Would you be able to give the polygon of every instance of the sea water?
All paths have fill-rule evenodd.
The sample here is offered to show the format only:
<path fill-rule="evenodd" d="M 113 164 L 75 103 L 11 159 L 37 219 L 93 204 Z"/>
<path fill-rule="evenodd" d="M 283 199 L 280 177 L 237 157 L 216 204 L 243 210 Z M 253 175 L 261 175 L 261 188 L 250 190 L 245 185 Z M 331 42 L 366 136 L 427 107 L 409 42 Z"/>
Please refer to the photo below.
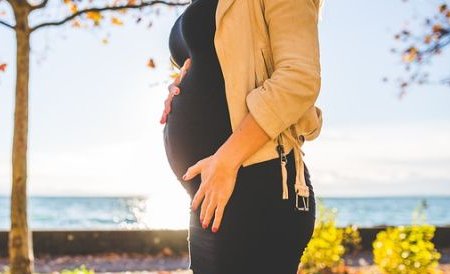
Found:
<path fill-rule="evenodd" d="M 161 203 L 161 199 L 149 197 L 28 197 L 28 217 L 30 229 L 145 229 L 184 229 L 188 227 L 188 203 Z M 417 212 L 417 208 L 422 208 L 425 214 L 427 223 L 438 225 L 450 225 L 450 197 L 391 197 L 369 198 L 331 198 L 320 198 L 320 202 L 327 207 L 336 211 L 337 225 L 342 226 L 353 224 L 362 227 L 370 227 L 384 225 L 408 225 L 413 221 L 413 213 Z M 0 230 L 7 230 L 10 226 L 10 198 L 6 196 L 0 196 Z"/>

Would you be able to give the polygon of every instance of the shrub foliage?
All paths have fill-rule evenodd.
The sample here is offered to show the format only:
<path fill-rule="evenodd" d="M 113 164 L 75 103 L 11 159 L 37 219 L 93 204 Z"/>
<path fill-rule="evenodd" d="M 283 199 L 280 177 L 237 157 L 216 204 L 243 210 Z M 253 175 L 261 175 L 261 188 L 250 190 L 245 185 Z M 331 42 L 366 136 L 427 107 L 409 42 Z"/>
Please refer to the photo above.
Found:
<path fill-rule="evenodd" d="M 435 273 L 436 268 L 441 255 L 436 249 L 431 240 L 434 237 L 435 227 L 431 225 L 424 224 L 418 225 L 392 227 L 388 228 L 384 231 L 379 232 L 373 244 L 374 261 L 382 272 L 392 274 L 414 274 Z"/>

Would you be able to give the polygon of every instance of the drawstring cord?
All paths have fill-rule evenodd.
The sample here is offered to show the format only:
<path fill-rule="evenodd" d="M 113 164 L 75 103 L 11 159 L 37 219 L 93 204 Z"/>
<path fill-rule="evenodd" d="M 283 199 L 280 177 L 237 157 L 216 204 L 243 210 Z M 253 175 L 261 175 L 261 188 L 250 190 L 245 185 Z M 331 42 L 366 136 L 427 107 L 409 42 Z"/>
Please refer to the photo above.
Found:
<path fill-rule="evenodd" d="M 282 134 L 280 134 L 277 139 L 278 143 L 277 149 L 280 156 L 281 173 L 282 177 L 282 199 L 288 199 L 288 195 L 287 176 L 287 170 L 286 166 L 287 162 L 287 158 L 284 150 L 284 146 L 282 140 Z"/>
<path fill-rule="evenodd" d="M 301 211 L 309 211 L 309 188 L 306 184 L 306 181 L 304 175 L 304 166 L 302 160 L 302 155 L 305 155 L 303 151 L 301 150 L 301 146 L 304 141 L 303 136 L 301 141 L 298 138 L 294 128 L 290 127 L 290 134 L 286 134 L 282 133 L 277 137 L 278 144 L 277 149 L 280 156 L 281 171 L 282 177 L 282 199 L 288 199 L 287 172 L 286 166 L 287 162 L 287 158 L 284 150 L 283 139 L 283 135 L 287 138 L 289 143 L 293 145 L 295 164 L 296 174 L 294 188 L 295 186 L 296 198 L 296 208 Z M 301 201 L 303 205 L 299 207 L 299 201 Z"/>

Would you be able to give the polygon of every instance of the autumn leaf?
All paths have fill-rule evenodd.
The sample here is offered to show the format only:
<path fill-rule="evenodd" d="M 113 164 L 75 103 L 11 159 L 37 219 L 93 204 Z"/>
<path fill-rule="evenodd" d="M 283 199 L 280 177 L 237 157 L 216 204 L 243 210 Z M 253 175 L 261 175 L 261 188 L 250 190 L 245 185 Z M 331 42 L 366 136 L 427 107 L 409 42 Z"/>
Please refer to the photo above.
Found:
<path fill-rule="evenodd" d="M 155 68 L 155 64 L 153 59 L 152 58 L 148 60 L 147 65 L 149 68 Z"/>
<path fill-rule="evenodd" d="M 5 72 L 7 67 L 7 64 L 5 63 L 0 63 L 0 72 Z"/>
<path fill-rule="evenodd" d="M 87 18 L 92 20 L 92 22 L 93 20 L 95 25 L 99 25 L 100 22 L 103 17 L 101 13 L 97 11 L 89 11 L 91 12 L 87 12 L 86 15 Z"/>
<path fill-rule="evenodd" d="M 411 47 L 404 52 L 403 57 L 403 61 L 407 63 L 410 63 L 416 60 L 418 56 L 418 51 L 415 47 Z"/>
<path fill-rule="evenodd" d="M 123 23 L 120 19 L 116 17 L 112 17 L 111 19 L 111 23 L 114 25 L 120 26 L 124 24 Z"/>
<path fill-rule="evenodd" d="M 441 25 L 440 24 L 436 24 L 434 25 L 433 25 L 432 29 L 433 33 L 440 33 L 442 30 L 443 29 Z"/>
<path fill-rule="evenodd" d="M 72 27 L 77 28 L 81 27 L 81 24 L 79 20 L 75 20 L 74 22 L 73 20 Z"/>
<path fill-rule="evenodd" d="M 75 13 L 78 12 L 78 6 L 76 4 L 72 3 L 71 4 L 70 2 L 69 7 L 71 13 Z"/>

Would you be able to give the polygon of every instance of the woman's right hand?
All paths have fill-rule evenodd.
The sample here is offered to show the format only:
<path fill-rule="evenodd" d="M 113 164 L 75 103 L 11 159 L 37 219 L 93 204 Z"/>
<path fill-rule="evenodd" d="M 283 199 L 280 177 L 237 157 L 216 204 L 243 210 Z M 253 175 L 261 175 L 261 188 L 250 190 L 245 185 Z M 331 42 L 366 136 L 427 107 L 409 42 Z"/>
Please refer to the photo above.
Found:
<path fill-rule="evenodd" d="M 162 124 L 166 123 L 168 114 L 170 113 L 172 100 L 174 96 L 179 94 L 180 90 L 178 86 L 181 81 L 189 68 L 191 63 L 191 59 L 187 58 L 184 63 L 182 67 L 180 68 L 180 72 L 174 80 L 168 87 L 169 93 L 165 101 L 164 102 L 164 110 L 160 120 L 161 125 Z"/>

